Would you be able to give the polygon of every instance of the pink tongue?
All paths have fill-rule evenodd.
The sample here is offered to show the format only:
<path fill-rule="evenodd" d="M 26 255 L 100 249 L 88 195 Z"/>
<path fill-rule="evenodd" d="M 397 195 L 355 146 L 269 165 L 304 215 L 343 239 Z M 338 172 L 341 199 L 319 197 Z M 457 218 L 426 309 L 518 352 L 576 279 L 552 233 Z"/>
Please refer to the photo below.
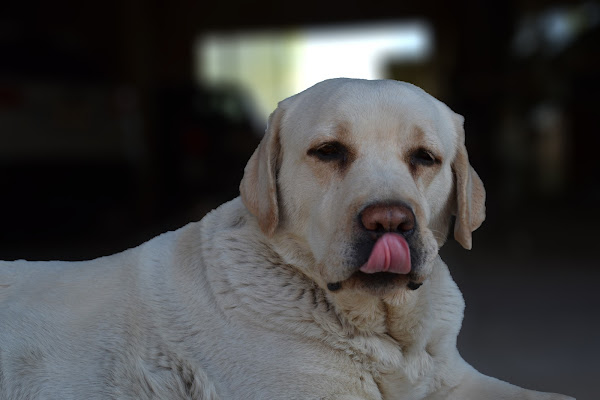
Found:
<path fill-rule="evenodd" d="M 405 274 L 409 273 L 411 269 L 410 252 L 407 242 L 401 235 L 393 233 L 387 233 L 378 239 L 373 248 L 368 260 L 359 270 L 365 273 L 390 272 L 390 273 Z"/>

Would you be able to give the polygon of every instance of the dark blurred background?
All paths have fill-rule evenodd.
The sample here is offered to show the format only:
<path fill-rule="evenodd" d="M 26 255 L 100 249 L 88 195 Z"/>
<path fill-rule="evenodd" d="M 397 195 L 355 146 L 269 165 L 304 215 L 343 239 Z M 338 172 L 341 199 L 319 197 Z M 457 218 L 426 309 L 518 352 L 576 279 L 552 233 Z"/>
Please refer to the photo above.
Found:
<path fill-rule="evenodd" d="M 466 118 L 467 144 L 472 163 L 481 176 L 488 192 L 488 221 L 474 234 L 474 249 L 469 253 L 451 241 L 441 250 L 466 298 L 467 311 L 458 345 L 464 357 L 483 372 L 530 388 L 568 393 L 582 399 L 598 398 L 595 382 L 600 373 L 599 264 L 597 257 L 600 189 L 598 116 L 600 111 L 600 3 L 596 1 L 420 1 L 416 2 L 360 1 L 245 2 L 108 0 L 102 1 L 4 1 L 0 7 L 0 259 L 86 259 L 117 252 L 198 219 L 215 206 L 236 196 L 245 163 L 260 139 L 268 112 L 281 100 L 321 78 L 343 76 L 406 80 L 423 87 Z"/>

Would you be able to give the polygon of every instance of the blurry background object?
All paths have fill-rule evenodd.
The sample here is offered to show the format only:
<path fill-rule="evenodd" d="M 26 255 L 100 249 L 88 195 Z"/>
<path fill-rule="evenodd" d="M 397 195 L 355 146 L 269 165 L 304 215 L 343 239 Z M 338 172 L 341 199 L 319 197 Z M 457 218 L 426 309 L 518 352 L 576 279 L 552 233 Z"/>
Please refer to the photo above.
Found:
<path fill-rule="evenodd" d="M 3 3 L 0 14 L 0 259 L 86 259 L 117 252 L 203 216 L 208 210 L 237 195 L 244 166 L 261 137 L 267 116 L 279 100 L 331 77 L 388 78 L 413 82 L 465 116 L 468 152 L 488 191 L 488 219 L 474 237 L 474 249 L 467 253 L 450 240 L 442 252 L 467 300 L 466 318 L 458 344 L 463 356 L 484 372 L 530 388 L 568 393 L 581 399 L 594 398 L 600 346 L 599 292 L 595 286 L 600 274 L 597 251 L 600 193 L 598 114 L 600 107 L 600 4 L 596 1 L 555 2 L 531 0 L 489 3 L 471 0 L 448 3 L 439 1 L 409 2 L 327 2 L 308 0 L 299 3 L 111 0 L 100 3 L 60 0 L 49 2 L 36 1 Z"/>

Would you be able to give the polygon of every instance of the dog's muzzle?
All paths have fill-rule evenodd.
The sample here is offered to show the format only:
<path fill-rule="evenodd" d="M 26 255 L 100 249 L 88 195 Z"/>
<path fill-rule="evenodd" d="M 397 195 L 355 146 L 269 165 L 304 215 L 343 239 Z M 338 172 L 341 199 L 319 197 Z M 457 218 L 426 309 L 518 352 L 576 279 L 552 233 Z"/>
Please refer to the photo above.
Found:
<path fill-rule="evenodd" d="M 352 275 L 351 280 L 360 280 L 370 287 L 386 285 L 389 280 L 399 284 L 403 281 L 409 290 L 416 290 L 423 284 L 411 279 L 414 272 L 414 256 L 406 239 L 412 236 L 416 229 L 416 218 L 414 213 L 408 205 L 400 202 L 389 202 L 387 203 L 376 203 L 365 207 L 358 215 L 358 222 L 361 239 L 356 248 L 358 262 L 360 266 L 358 271 Z M 327 283 L 327 288 L 332 292 L 340 290 L 344 285 L 344 281 Z"/>

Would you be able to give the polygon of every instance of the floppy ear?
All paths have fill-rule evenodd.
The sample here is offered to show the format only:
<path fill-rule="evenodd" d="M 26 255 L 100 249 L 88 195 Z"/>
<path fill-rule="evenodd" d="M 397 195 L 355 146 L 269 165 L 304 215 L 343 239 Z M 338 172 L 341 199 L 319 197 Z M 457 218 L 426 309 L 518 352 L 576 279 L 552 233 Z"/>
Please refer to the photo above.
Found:
<path fill-rule="evenodd" d="M 279 212 L 278 207 L 276 177 L 280 152 L 279 132 L 283 111 L 280 106 L 270 116 L 266 132 L 259 145 L 246 165 L 240 187 L 241 198 L 248 210 L 257 218 L 261 230 L 268 236 L 272 236 L 279 222 Z"/>
<path fill-rule="evenodd" d="M 485 218 L 485 190 L 482 181 L 469 163 L 468 156 L 464 141 L 464 130 L 463 126 L 464 118 L 455 113 L 455 123 L 458 134 L 458 146 L 457 153 L 453 162 L 452 166 L 455 177 L 456 207 L 455 213 L 456 217 L 454 232 L 455 239 L 466 249 L 471 249 L 472 245 L 472 237 L 471 233 L 481 225 Z"/>

